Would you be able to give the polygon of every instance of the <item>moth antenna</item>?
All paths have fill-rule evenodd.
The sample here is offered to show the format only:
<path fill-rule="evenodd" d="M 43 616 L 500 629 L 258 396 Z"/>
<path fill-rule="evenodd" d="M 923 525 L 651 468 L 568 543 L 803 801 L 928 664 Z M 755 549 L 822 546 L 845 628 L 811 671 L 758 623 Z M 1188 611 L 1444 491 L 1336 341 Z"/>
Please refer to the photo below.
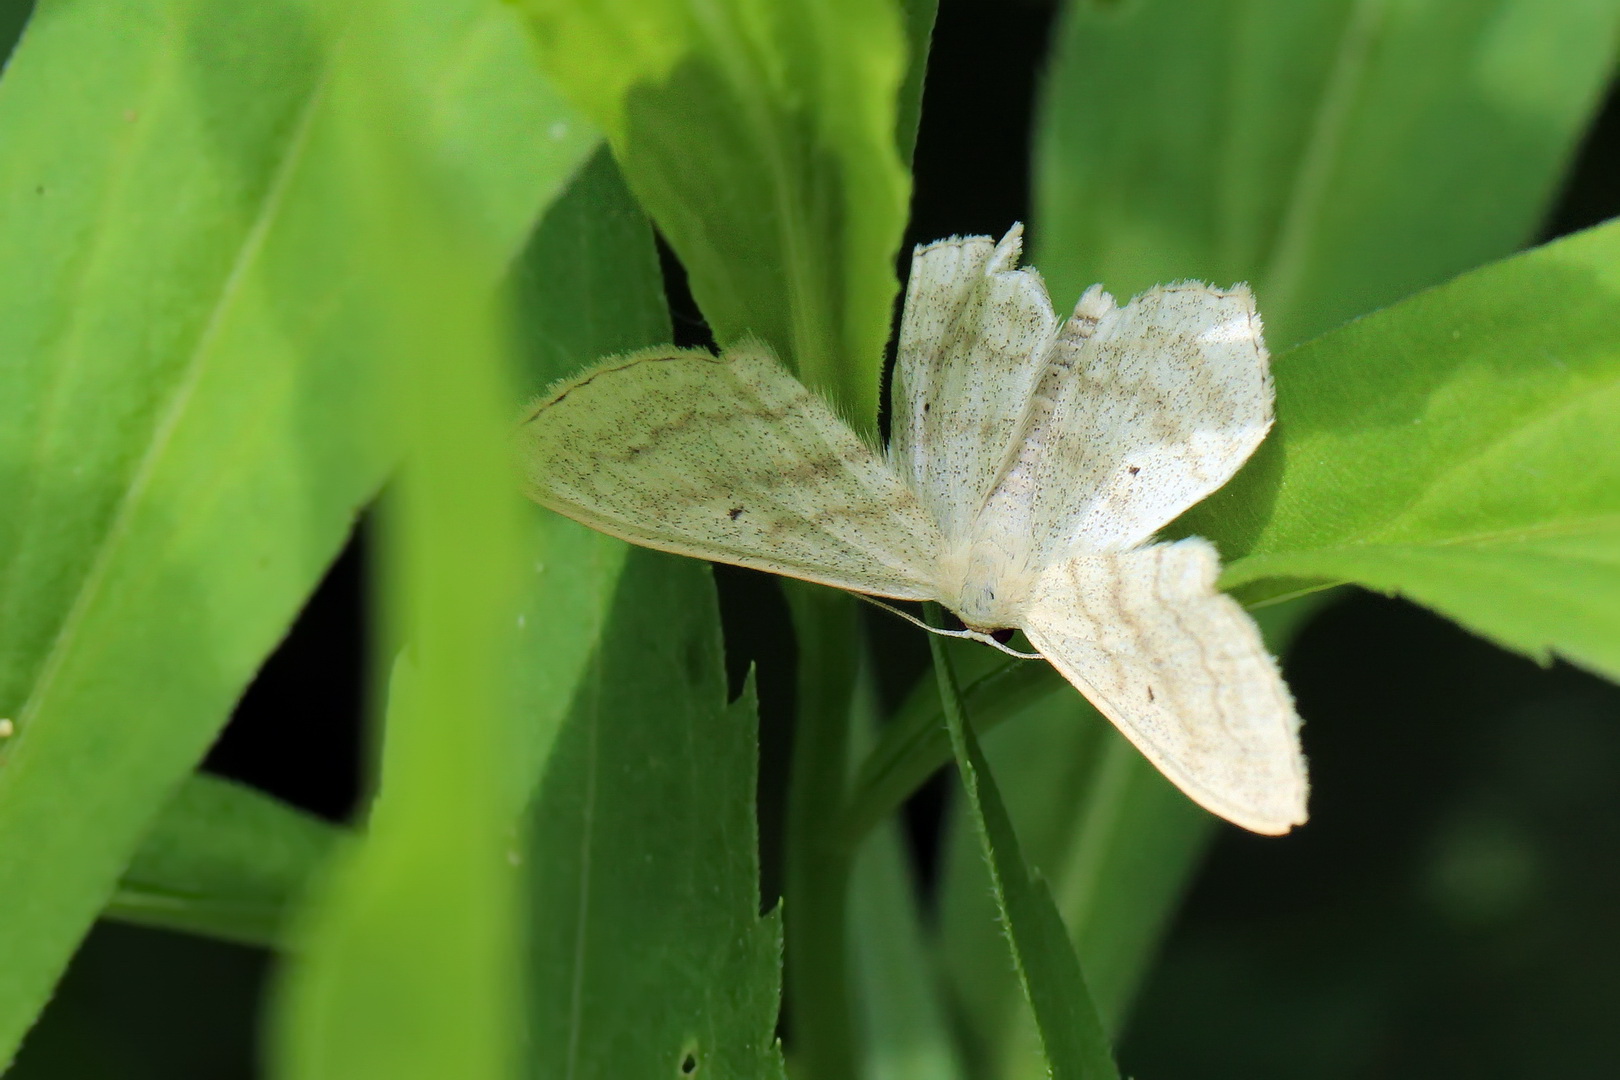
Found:
<path fill-rule="evenodd" d="M 993 647 L 1011 656 L 1022 659 L 1045 659 L 1040 653 L 1027 653 L 1012 649 L 988 634 L 970 629 L 953 630 L 934 627 L 902 610 L 864 594 L 853 593 L 859 598 L 929 632 L 940 636 L 973 640 Z"/>

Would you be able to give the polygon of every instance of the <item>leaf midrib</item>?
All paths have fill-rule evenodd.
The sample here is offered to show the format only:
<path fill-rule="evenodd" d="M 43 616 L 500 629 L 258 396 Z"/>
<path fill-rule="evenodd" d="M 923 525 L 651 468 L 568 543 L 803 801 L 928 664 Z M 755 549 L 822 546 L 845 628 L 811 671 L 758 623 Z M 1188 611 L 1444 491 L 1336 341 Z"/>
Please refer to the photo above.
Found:
<path fill-rule="evenodd" d="M 1428 541 L 1414 540 L 1401 541 L 1367 540 L 1249 555 L 1234 561 L 1227 569 L 1231 585 L 1238 585 L 1296 571 L 1290 564 L 1296 560 L 1338 555 L 1364 555 L 1368 553 L 1404 551 L 1415 552 L 1444 549 L 1471 548 L 1485 549 L 1541 540 L 1568 539 L 1612 530 L 1620 537 L 1620 512 L 1572 519 L 1541 525 L 1472 533 Z"/>
<path fill-rule="evenodd" d="M 76 314 L 88 306 L 81 302 L 109 255 L 111 230 L 106 225 L 122 213 L 138 152 L 150 142 L 157 126 L 150 124 L 129 125 L 128 137 L 116 143 L 115 155 L 107 166 L 106 192 L 92 234 L 92 244 L 66 292 L 71 298 L 65 307 Z M 68 330 L 59 338 L 46 377 L 40 423 L 34 440 L 37 447 L 52 445 L 63 420 L 70 378 L 85 350 L 78 346 L 84 334 L 85 319 L 71 318 Z M 0 586 L 0 640 L 22 622 L 17 616 L 18 598 L 23 594 L 16 580 L 26 560 L 21 556 L 38 537 L 24 531 L 3 572 L 4 582 Z M 145 94 L 135 107 L 143 114 L 170 82 L 158 75 L 173 57 L 171 50 L 156 54 L 148 70 Z M 17 520 L 26 523 L 36 519 L 40 484 L 26 485 L 21 502 L 10 510 Z M 32 682 L 38 686 L 38 673 Z"/>
<path fill-rule="evenodd" d="M 214 354 L 213 346 L 233 309 L 277 219 L 287 192 L 304 159 L 331 73 L 328 67 L 312 85 L 263 202 L 221 286 L 220 292 L 187 360 L 138 465 L 46 656 L 45 662 L 21 711 L 22 727 L 44 707 L 79 632 L 102 591 L 115 555 L 133 520 Z M 14 757 L 0 779 L 14 774 L 22 763 Z M 28 744 L 20 740 L 19 752 Z"/>

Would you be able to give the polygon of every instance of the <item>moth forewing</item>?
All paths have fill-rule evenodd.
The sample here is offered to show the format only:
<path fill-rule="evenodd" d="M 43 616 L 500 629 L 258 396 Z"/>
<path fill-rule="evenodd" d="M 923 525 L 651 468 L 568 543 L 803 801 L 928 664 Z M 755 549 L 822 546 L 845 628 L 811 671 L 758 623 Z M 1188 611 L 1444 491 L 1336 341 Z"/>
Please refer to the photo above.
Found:
<path fill-rule="evenodd" d="M 917 248 L 912 262 L 895 368 L 890 461 L 934 517 L 948 544 L 964 539 L 994 483 L 998 469 L 1057 331 L 1058 322 L 1039 274 L 1017 267 L 1023 231 L 1016 224 L 998 244 L 985 237 L 956 238 Z"/>
<path fill-rule="evenodd" d="M 597 530 L 645 546 L 896 599 L 924 599 L 934 595 L 933 566 L 940 543 L 937 530 L 912 493 L 828 406 L 787 372 L 762 345 L 736 347 L 722 355 L 668 348 L 612 358 L 555 387 L 531 408 L 517 435 L 528 494 L 539 503 Z"/>

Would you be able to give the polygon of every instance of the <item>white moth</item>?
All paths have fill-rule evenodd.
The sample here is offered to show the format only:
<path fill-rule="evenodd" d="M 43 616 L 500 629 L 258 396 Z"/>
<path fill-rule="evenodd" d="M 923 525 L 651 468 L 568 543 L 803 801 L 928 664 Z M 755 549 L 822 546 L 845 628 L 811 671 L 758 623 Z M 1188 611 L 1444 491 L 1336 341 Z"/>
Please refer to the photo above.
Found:
<path fill-rule="evenodd" d="M 892 439 L 885 459 L 756 343 L 714 355 L 666 348 L 613 359 L 555 388 L 536 405 L 521 429 L 528 494 L 538 502 L 598 530 L 647 547 L 769 571 L 881 598 L 940 601 L 976 633 L 1015 627 L 1182 791 L 1209 810 L 1255 832 L 1279 834 L 1304 821 L 1307 783 L 1292 700 L 1250 617 L 1214 587 L 1219 557 L 1206 540 L 1153 543 L 1154 532 L 1230 479 L 1269 430 L 1273 395 L 1260 322 L 1250 291 L 1184 283 L 1154 288 L 1122 307 L 1094 286 L 1061 324 L 1035 271 L 1017 268 L 1022 230 L 1016 225 L 998 245 L 987 237 L 955 238 L 918 248 L 913 259 L 894 376 Z"/>

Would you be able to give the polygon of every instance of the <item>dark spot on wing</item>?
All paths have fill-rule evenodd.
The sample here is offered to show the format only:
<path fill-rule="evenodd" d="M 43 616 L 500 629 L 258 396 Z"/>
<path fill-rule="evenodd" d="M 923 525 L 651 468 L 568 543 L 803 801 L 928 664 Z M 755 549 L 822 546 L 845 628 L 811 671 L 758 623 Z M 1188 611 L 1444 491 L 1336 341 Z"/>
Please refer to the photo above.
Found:
<path fill-rule="evenodd" d="M 1130 475 L 1134 476 L 1138 475 L 1141 471 L 1139 467 L 1133 465 L 1128 467 L 1128 471 Z"/>
<path fill-rule="evenodd" d="M 728 516 L 730 520 L 735 521 L 744 513 L 745 508 L 740 506 L 731 508 L 728 512 Z"/>
<path fill-rule="evenodd" d="M 1148 702 L 1151 703 L 1155 701 L 1155 695 L 1152 687 L 1149 685 L 1146 689 L 1146 693 Z"/>

